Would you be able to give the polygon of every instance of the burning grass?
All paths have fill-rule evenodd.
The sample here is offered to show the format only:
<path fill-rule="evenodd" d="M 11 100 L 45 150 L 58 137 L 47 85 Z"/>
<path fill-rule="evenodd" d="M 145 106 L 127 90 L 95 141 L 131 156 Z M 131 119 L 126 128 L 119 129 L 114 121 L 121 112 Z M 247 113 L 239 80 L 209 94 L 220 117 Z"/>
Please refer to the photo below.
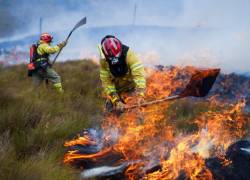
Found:
<path fill-rule="evenodd" d="M 205 166 L 207 157 L 220 157 L 226 165 L 228 163 L 224 159 L 225 149 L 233 142 L 247 135 L 249 127 L 249 116 L 241 111 L 245 101 L 232 104 L 231 100 L 225 103 L 218 102 L 216 94 L 223 93 L 223 100 L 230 100 L 226 93 L 230 87 L 223 83 L 223 91 L 217 83 L 211 97 L 199 99 L 190 98 L 152 106 L 127 112 L 120 116 L 107 115 L 103 119 L 102 110 L 103 103 L 101 95 L 98 72 L 98 66 L 89 61 L 58 63 L 55 68 L 62 77 L 65 90 L 64 96 L 59 96 L 50 88 L 42 87 L 38 90 L 33 88 L 30 81 L 26 76 L 26 67 L 21 65 L 5 69 L 0 67 L 0 179 L 79 179 L 79 170 L 63 164 L 63 156 L 65 152 L 62 146 L 64 142 L 71 154 L 66 154 L 64 162 L 84 169 L 82 176 L 91 178 L 94 172 L 105 172 L 105 177 L 112 177 L 136 179 L 140 178 L 151 179 L 170 179 L 178 176 L 195 178 L 200 177 L 211 178 L 211 170 Z M 156 72 L 149 69 L 147 99 L 152 100 L 180 92 L 181 88 L 185 86 L 195 69 L 191 67 L 183 68 L 169 67 Z M 76 141 L 64 141 L 73 137 L 76 132 L 81 132 Z M 231 76 L 219 78 L 222 82 L 228 82 Z M 100 127 L 94 130 L 81 131 L 83 128 Z M 96 166 L 100 169 L 90 169 Z M 238 81 L 235 75 L 234 82 Z M 246 93 L 242 87 L 241 92 Z M 243 97 L 239 95 L 233 97 Z"/>
<path fill-rule="evenodd" d="M 220 158 L 222 163 L 227 164 L 231 163 L 225 157 L 227 148 L 234 142 L 248 135 L 248 125 L 250 120 L 249 116 L 242 111 L 245 105 L 245 100 L 240 101 L 235 104 L 224 103 L 217 100 L 214 96 L 205 99 L 199 100 L 191 98 L 178 101 L 152 105 L 144 108 L 136 109 L 126 112 L 119 116 L 112 114 L 106 116 L 102 124 L 102 136 L 93 136 L 93 133 L 86 131 L 81 135 L 75 139 L 64 144 L 69 148 L 64 157 L 64 162 L 84 169 L 83 176 L 94 167 L 101 168 L 101 166 L 107 166 L 112 169 L 113 168 L 121 167 L 121 171 L 126 179 L 175 179 L 179 178 L 183 179 L 187 178 L 192 179 L 213 179 L 213 173 L 206 165 L 206 159 L 212 157 L 216 157 Z M 187 84 L 188 78 L 196 70 L 188 66 L 186 69 L 170 68 L 163 71 L 154 71 L 150 70 L 148 79 L 147 100 L 169 96 L 177 92 Z M 107 172 L 103 174 L 93 174 L 93 176 L 108 176 Z M 93 148 L 96 152 L 89 152 L 89 148 Z M 80 141 L 85 138 L 89 141 Z"/>

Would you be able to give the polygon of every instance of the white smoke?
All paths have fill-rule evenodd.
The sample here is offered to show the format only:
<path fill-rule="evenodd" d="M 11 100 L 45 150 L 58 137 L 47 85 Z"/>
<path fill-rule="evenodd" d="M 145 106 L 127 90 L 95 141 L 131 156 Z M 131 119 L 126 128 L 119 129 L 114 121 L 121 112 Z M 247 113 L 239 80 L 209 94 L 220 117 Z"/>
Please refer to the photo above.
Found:
<path fill-rule="evenodd" d="M 202 129 L 201 131 L 201 135 L 199 143 L 193 147 L 192 148 L 192 152 L 194 153 L 198 153 L 201 157 L 205 158 L 209 158 L 210 156 L 210 151 L 212 148 L 214 144 L 213 143 L 213 138 L 212 140 L 210 136 L 209 138 L 208 129 Z"/>
<path fill-rule="evenodd" d="M 243 151 L 247 151 L 245 152 L 250 153 L 250 148 L 239 148 Z"/>
<path fill-rule="evenodd" d="M 81 174 L 81 176 L 83 179 L 96 177 L 99 176 L 110 176 L 114 174 L 116 174 L 123 171 L 127 166 L 127 163 L 123 163 L 125 164 L 122 164 L 118 166 L 113 167 L 109 166 L 103 166 L 90 169 L 84 170 Z"/>
<path fill-rule="evenodd" d="M 182 65 L 194 65 L 202 67 L 220 67 L 227 72 L 250 72 L 250 67 L 247 65 L 250 58 L 250 53 L 249 49 L 250 45 L 250 22 L 247 18 L 250 14 L 250 1 L 246 0 L 223 0 L 219 1 L 213 0 L 200 1 L 192 0 L 187 1 L 179 0 L 174 1 L 170 0 L 157 0 L 153 1 L 149 0 L 108 0 L 104 1 L 100 0 L 67 0 L 62 3 L 57 1 L 53 2 L 47 0 L 36 3 L 25 0 L 18 1 L 18 3 L 13 2 L 11 7 L 13 12 L 20 12 L 15 16 L 22 20 L 29 16 L 30 23 L 24 26 L 25 34 L 29 33 L 32 34 L 38 33 L 38 19 L 43 16 L 43 31 L 51 32 L 59 35 L 54 39 L 55 43 L 64 39 L 75 23 L 86 15 L 88 19 L 87 25 L 76 31 L 70 40 L 68 45 L 61 54 L 60 59 L 90 58 L 98 56 L 98 51 L 96 45 L 100 42 L 101 38 L 107 34 L 117 35 L 123 42 L 129 46 L 139 54 L 141 59 L 145 62 L 159 63 L 165 65 L 175 64 Z M 133 22 L 133 15 L 136 4 L 135 26 L 130 26 Z M 16 33 L 20 38 L 20 34 L 17 29 Z"/>

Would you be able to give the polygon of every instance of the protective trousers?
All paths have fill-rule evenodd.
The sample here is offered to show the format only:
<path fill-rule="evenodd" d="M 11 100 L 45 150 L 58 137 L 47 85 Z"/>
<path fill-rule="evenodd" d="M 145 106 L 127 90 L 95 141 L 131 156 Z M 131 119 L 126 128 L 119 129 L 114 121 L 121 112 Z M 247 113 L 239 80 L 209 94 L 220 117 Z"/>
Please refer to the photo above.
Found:
<path fill-rule="evenodd" d="M 42 68 L 40 68 L 34 72 L 33 71 L 32 78 L 33 82 L 35 86 L 39 86 L 43 81 L 43 80 L 47 79 L 51 82 L 52 82 L 53 85 L 56 90 L 61 93 L 63 92 L 61 81 L 61 78 L 55 70 L 50 67 L 48 67 L 44 69 Z"/>

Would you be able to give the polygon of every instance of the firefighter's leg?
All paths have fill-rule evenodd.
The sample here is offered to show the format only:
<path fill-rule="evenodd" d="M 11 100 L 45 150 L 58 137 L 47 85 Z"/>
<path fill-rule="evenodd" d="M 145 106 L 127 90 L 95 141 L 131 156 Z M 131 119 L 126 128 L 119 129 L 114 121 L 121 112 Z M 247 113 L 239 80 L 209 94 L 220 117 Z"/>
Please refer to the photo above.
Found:
<path fill-rule="evenodd" d="M 55 70 L 49 67 L 46 69 L 46 76 L 52 83 L 54 87 L 58 92 L 62 93 L 63 91 L 62 85 L 61 82 L 61 78 Z"/>
<path fill-rule="evenodd" d="M 42 75 L 41 75 L 37 72 L 33 72 L 32 75 L 32 80 L 35 87 L 37 87 L 41 85 L 43 80 L 44 79 Z"/>

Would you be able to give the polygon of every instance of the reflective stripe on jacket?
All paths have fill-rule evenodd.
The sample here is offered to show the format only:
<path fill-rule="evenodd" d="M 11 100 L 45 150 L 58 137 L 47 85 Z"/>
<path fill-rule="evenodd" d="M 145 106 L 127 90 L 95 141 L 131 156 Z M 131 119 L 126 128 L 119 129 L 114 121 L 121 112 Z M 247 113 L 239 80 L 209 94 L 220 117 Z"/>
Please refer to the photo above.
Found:
<path fill-rule="evenodd" d="M 144 67 L 142 63 L 137 57 L 135 53 L 133 51 L 129 49 L 127 53 L 126 61 L 129 69 L 128 73 L 123 77 L 115 77 L 111 74 L 108 63 L 107 63 L 104 55 L 101 49 L 101 47 L 99 44 L 98 49 L 99 47 L 100 57 L 100 78 L 102 82 L 102 85 L 104 89 L 104 92 L 108 95 L 115 93 L 129 90 L 134 88 L 137 89 L 143 89 L 143 91 L 146 87 L 146 84 Z"/>
<path fill-rule="evenodd" d="M 56 46 L 58 45 L 52 47 L 51 45 L 50 47 L 50 44 L 40 40 L 37 50 L 37 53 L 40 55 L 49 54 L 53 54 L 59 51 L 60 49 L 60 47 Z"/>

